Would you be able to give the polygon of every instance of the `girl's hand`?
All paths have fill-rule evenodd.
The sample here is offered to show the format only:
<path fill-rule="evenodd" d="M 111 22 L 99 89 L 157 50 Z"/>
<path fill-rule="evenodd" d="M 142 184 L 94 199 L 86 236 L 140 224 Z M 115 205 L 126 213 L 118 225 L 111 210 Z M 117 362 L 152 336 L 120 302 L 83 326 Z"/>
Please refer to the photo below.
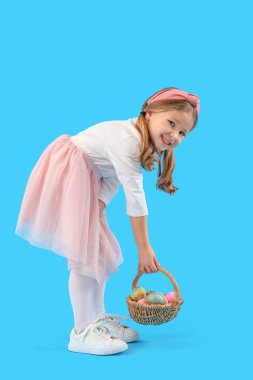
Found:
<path fill-rule="evenodd" d="M 157 260 L 156 257 L 155 253 L 150 245 L 145 248 L 138 249 L 138 255 L 139 261 L 138 268 L 138 272 L 140 271 L 146 273 L 150 273 L 157 272 L 158 268 L 160 265 Z"/>
<path fill-rule="evenodd" d="M 101 214 L 106 206 L 104 202 L 99 199 L 99 213 Z"/>

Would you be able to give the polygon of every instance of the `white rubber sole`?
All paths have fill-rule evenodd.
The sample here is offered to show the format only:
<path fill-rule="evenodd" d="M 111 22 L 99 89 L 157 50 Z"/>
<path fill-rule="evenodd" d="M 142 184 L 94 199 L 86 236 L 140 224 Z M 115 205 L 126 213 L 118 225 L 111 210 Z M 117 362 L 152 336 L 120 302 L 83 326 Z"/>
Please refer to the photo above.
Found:
<path fill-rule="evenodd" d="M 116 347 L 105 349 L 97 348 L 93 348 L 77 347 L 70 344 L 68 344 L 68 350 L 72 352 L 76 352 L 83 353 L 99 355 L 108 355 L 117 353 L 122 352 L 128 349 L 128 347 Z"/>

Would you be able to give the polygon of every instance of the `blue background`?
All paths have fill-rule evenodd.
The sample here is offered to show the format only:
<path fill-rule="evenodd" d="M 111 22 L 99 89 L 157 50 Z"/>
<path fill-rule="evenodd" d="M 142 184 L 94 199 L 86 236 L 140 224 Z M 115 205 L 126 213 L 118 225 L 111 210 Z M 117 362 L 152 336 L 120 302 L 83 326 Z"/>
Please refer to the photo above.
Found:
<path fill-rule="evenodd" d="M 2 170 L 1 203 L 2 210 L 1 336 L 1 367 L 8 379 L 24 376 L 28 378 L 86 378 L 90 373 L 95 379 L 109 375 L 113 378 L 124 377 L 195 379 L 251 378 L 250 353 L 252 349 L 252 310 L 251 306 L 252 252 L 252 69 L 251 47 L 252 25 L 249 1 L 232 2 L 170 1 L 98 1 L 91 3 L 80 1 L 23 1 L 0 2 L 1 54 L 1 166 Z M 169 323 L 157 326 L 142 326 L 130 319 L 125 300 L 137 271 L 137 252 L 125 203 L 122 187 L 106 211 L 109 224 L 122 247 L 124 262 L 107 283 L 105 303 L 107 312 L 129 316 L 128 325 L 138 330 L 141 336 L 140 342 L 129 343 L 129 349 L 123 353 L 109 356 L 75 354 L 66 350 L 73 324 L 73 317 L 68 290 L 68 272 L 66 259 L 49 251 L 32 246 L 14 233 L 22 198 L 30 172 L 47 145 L 63 133 L 73 135 L 93 124 L 110 119 L 124 119 L 137 116 L 144 101 L 156 91 L 169 85 L 200 95 L 201 111 L 197 127 L 175 151 L 176 166 L 173 175 L 174 185 L 180 189 L 173 197 L 154 188 L 158 174 L 144 171 L 144 185 L 149 212 L 148 223 L 150 241 L 161 265 L 170 271 L 178 283 L 184 302 L 177 318 Z M 165 275 L 157 273 L 150 275 L 143 274 L 138 283 L 148 289 L 171 291 L 173 286 Z"/>

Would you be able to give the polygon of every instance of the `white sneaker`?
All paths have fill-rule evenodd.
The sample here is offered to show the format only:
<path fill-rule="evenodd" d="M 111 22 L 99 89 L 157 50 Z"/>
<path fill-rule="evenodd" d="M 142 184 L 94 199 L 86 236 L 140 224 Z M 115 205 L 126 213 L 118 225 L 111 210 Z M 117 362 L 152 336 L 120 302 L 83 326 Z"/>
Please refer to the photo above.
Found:
<path fill-rule="evenodd" d="M 102 312 L 97 317 L 97 321 L 99 321 L 103 322 L 103 326 L 108 328 L 111 335 L 116 338 L 122 340 L 127 343 L 129 343 L 138 340 L 140 337 L 139 333 L 135 330 L 126 325 L 119 322 L 114 319 L 123 319 L 127 320 L 129 319 L 125 317 L 120 315 Z"/>
<path fill-rule="evenodd" d="M 116 338 L 111 335 L 108 328 L 102 325 L 103 321 L 97 321 L 97 317 L 96 319 L 86 327 L 81 333 L 77 334 L 73 328 L 70 335 L 70 340 L 68 346 L 68 351 L 100 355 L 108 355 L 118 353 L 126 350 L 128 347 L 127 343 L 122 340 Z"/>

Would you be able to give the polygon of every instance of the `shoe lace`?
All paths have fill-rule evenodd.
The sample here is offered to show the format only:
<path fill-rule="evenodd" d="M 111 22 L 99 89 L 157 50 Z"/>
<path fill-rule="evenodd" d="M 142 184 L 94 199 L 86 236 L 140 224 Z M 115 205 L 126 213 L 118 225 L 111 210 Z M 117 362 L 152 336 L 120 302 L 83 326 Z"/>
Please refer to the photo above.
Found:
<path fill-rule="evenodd" d="M 117 327 L 129 327 L 124 325 L 123 325 L 116 321 L 114 318 L 129 320 L 126 317 L 115 314 L 107 313 L 103 312 L 96 315 L 96 316 L 91 323 L 87 326 L 86 327 L 83 333 L 83 338 L 85 337 L 90 330 L 94 331 L 102 337 L 103 339 L 108 340 L 112 339 L 113 336 L 110 331 L 107 327 L 103 325 L 103 322 L 106 321 L 110 322 L 110 324 L 112 324 Z"/>
<path fill-rule="evenodd" d="M 110 323 L 112 325 L 116 327 L 129 327 L 127 326 L 122 324 L 114 319 L 114 318 L 128 320 L 130 319 L 128 318 L 120 315 L 108 313 L 102 312 L 96 318 L 96 320 L 101 321 L 105 320 L 106 321 Z M 106 327 L 105 325 L 104 327 Z"/>
<path fill-rule="evenodd" d="M 106 340 L 110 340 L 111 338 L 111 334 L 109 330 L 106 326 L 101 325 L 101 321 L 96 321 L 98 322 L 93 322 L 86 326 L 83 336 L 83 338 L 87 335 L 90 330 L 95 332 L 104 339 Z"/>

